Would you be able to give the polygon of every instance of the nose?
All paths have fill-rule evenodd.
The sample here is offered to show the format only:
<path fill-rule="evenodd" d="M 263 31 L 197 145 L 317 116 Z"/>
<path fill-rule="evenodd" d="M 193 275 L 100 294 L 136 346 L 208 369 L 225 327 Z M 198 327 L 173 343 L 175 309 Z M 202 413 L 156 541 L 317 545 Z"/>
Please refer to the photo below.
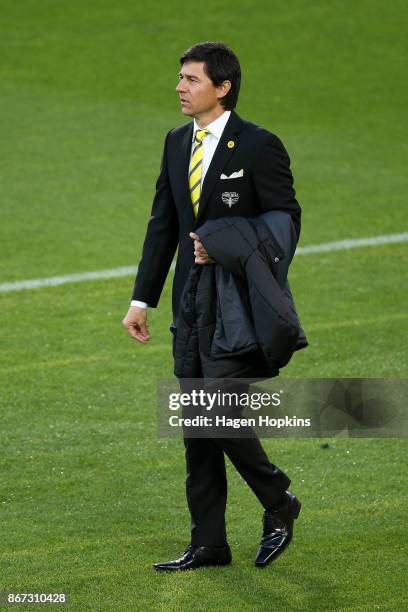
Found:
<path fill-rule="evenodd" d="M 176 87 L 176 91 L 179 92 L 179 93 L 184 91 L 185 93 L 186 89 L 185 87 L 184 80 L 182 79 L 180 79 Z"/>

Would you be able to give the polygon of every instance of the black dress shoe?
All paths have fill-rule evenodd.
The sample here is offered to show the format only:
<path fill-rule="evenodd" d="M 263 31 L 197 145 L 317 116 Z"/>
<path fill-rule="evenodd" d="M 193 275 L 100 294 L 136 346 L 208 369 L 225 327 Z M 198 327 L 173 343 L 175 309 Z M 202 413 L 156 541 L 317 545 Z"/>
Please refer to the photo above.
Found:
<path fill-rule="evenodd" d="M 290 491 L 286 491 L 286 503 L 276 509 L 269 509 L 265 510 L 263 519 L 264 525 L 263 534 L 255 561 L 255 565 L 262 568 L 265 567 L 279 556 L 288 546 L 292 540 L 294 520 L 298 517 L 301 507 L 301 503 Z"/>
<path fill-rule="evenodd" d="M 154 569 L 158 571 L 173 571 L 193 569 L 205 566 L 216 566 L 229 565 L 231 562 L 231 554 L 230 547 L 227 545 L 222 547 L 206 546 L 194 546 L 190 545 L 179 559 L 172 561 L 154 564 Z"/>

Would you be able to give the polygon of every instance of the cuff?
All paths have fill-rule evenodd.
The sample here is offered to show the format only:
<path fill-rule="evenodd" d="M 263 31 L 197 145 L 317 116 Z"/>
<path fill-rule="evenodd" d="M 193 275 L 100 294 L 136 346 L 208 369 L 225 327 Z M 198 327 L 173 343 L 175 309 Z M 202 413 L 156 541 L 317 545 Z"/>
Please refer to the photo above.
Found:
<path fill-rule="evenodd" d="M 149 306 L 144 302 L 136 300 L 131 300 L 131 304 L 129 305 L 147 309 L 146 308 Z"/>

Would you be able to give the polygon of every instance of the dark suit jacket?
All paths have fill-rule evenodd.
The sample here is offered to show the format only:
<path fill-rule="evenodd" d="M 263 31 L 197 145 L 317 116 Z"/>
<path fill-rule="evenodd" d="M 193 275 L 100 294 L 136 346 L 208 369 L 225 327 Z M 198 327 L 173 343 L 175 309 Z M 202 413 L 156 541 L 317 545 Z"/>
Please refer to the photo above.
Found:
<path fill-rule="evenodd" d="M 157 306 L 172 261 L 178 245 L 178 254 L 173 282 L 172 303 L 174 321 L 176 317 L 182 291 L 194 258 L 193 240 L 188 235 L 207 220 L 232 216 L 253 217 L 269 210 L 281 210 L 290 214 L 299 239 L 301 210 L 295 196 L 289 157 L 281 141 L 277 136 L 250 122 L 242 119 L 232 110 L 203 182 L 198 215 L 194 217 L 188 183 L 188 172 L 193 134 L 193 121 L 189 122 L 170 131 L 166 136 L 160 174 L 156 184 L 156 191 L 135 284 L 132 299 L 143 301 L 153 308 Z M 230 206 L 223 201 L 222 194 L 232 192 L 238 195 L 237 201 Z M 243 177 L 230 179 L 220 179 L 221 174 L 229 175 L 243 169 Z"/>

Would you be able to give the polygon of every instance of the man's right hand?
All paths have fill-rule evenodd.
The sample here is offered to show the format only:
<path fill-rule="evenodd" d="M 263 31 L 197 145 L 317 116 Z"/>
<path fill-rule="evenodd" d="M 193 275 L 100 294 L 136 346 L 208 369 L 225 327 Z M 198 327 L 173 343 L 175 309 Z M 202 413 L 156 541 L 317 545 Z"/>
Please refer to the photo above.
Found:
<path fill-rule="evenodd" d="M 150 338 L 148 331 L 147 318 L 147 309 L 145 308 L 135 306 L 131 306 L 122 322 L 123 326 L 127 329 L 129 335 L 134 339 L 144 344 L 148 342 Z"/>

